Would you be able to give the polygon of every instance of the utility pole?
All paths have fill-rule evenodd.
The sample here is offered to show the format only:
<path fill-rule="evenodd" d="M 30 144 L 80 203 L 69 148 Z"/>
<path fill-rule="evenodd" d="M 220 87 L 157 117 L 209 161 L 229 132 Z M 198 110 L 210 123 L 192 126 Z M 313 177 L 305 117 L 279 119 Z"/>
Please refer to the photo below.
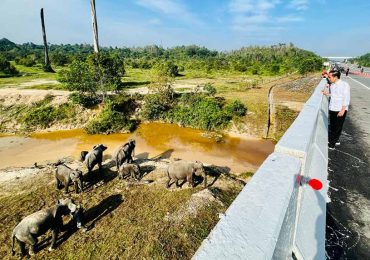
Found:
<path fill-rule="evenodd" d="M 97 22 L 96 11 L 95 4 L 95 0 L 90 0 L 91 6 L 92 25 L 93 29 L 93 36 L 94 48 L 94 52 L 97 53 L 99 52 L 98 32 Z"/>
<path fill-rule="evenodd" d="M 41 19 L 42 31 L 43 35 L 44 51 L 45 60 L 44 61 L 44 71 L 49 72 L 54 72 L 54 71 L 51 66 L 48 54 L 48 48 L 46 35 L 44 19 L 44 14 L 43 9 L 42 7 L 40 13 Z"/>

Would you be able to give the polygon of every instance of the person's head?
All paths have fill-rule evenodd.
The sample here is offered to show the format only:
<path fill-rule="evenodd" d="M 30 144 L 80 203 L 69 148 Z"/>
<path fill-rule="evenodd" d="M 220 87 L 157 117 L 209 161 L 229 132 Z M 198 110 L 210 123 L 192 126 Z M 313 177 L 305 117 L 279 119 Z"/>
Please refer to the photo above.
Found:
<path fill-rule="evenodd" d="M 341 75 L 340 71 L 336 70 L 331 70 L 329 73 L 328 79 L 329 77 L 330 82 L 334 83 L 338 80 L 339 80 Z"/>

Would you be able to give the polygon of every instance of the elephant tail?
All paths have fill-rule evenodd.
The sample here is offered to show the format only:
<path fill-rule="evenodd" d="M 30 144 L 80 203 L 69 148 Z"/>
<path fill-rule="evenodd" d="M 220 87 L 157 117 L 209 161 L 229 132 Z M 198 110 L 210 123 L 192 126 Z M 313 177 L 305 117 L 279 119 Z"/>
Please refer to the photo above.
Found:
<path fill-rule="evenodd" d="M 12 256 L 16 255 L 15 254 L 14 245 L 16 237 L 15 236 L 14 231 L 12 234 Z"/>

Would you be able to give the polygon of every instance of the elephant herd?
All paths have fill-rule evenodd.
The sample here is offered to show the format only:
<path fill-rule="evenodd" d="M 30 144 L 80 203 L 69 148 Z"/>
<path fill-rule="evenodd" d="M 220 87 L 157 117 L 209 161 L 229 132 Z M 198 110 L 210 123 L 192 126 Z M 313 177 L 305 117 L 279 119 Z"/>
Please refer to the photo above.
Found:
<path fill-rule="evenodd" d="M 22 257 L 26 254 L 26 243 L 30 249 L 28 251 L 29 255 L 34 255 L 34 250 L 38 240 L 38 237 L 50 230 L 52 231 L 52 241 L 48 251 L 54 250 L 58 234 L 63 225 L 63 216 L 70 215 L 75 223 L 77 224 L 77 228 L 86 230 L 82 223 L 83 221 L 83 209 L 70 198 L 58 200 L 55 206 L 40 210 L 24 218 L 20 222 L 14 229 L 11 236 L 12 240 L 12 254 L 15 255 L 14 244 L 16 241 L 19 245 Z M 187 181 L 191 187 L 195 187 L 194 176 L 202 176 L 204 181 L 204 187 L 207 187 L 206 174 L 202 162 L 190 162 L 179 160 L 170 163 L 167 169 L 167 174 L 168 180 L 166 184 L 166 189 L 176 182 L 176 187 L 180 187 Z M 138 181 L 143 177 L 140 168 L 139 164 L 134 162 L 136 141 L 131 139 L 128 142 L 120 146 L 114 153 L 112 159 L 115 161 L 119 180 L 129 177 Z M 73 184 L 76 193 L 83 192 L 83 174 L 81 170 L 77 169 L 73 169 L 59 161 L 55 165 L 55 172 L 56 188 L 59 189 L 64 185 L 64 192 L 68 193 L 69 186 Z M 81 152 L 80 159 L 87 168 L 87 175 L 90 175 L 94 167 L 98 164 L 99 172 L 101 173 L 103 158 L 103 153 L 108 147 L 102 144 L 99 144 L 94 146 L 90 152 L 86 151 Z"/>

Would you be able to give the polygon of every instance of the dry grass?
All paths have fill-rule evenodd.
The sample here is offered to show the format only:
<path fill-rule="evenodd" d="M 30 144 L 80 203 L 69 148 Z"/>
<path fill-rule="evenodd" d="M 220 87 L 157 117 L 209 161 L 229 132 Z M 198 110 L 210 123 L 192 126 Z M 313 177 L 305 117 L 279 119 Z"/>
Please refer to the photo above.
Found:
<path fill-rule="evenodd" d="M 117 179 L 116 173 L 106 168 L 102 178 L 97 178 L 99 172 L 93 172 L 94 180 L 89 188 L 81 195 L 77 195 L 71 192 L 71 196 L 85 207 L 86 225 L 91 229 L 87 232 L 77 230 L 70 226 L 68 230 L 60 234 L 56 250 L 50 253 L 46 248 L 50 242 L 50 232 L 39 239 L 49 241 L 43 244 L 35 256 L 39 259 L 104 259 L 190 259 L 203 240 L 218 221 L 218 213 L 224 212 L 241 190 L 242 185 L 221 176 L 216 182 L 223 182 L 222 188 L 209 187 L 216 192 L 223 205 L 215 202 L 206 203 L 198 212 L 196 216 L 183 217 L 178 225 L 165 220 L 167 215 L 175 213 L 188 202 L 192 194 L 201 190 L 200 185 L 193 189 L 187 188 L 171 190 L 164 189 L 164 182 L 160 179 L 150 185 L 130 185 Z M 0 258 L 5 259 L 11 259 L 11 247 L 10 234 L 15 225 L 25 216 L 45 207 L 53 205 L 62 195 L 61 191 L 55 191 L 53 177 L 49 170 L 27 180 L 19 179 L 14 184 L 1 187 L 0 200 L 0 219 L 2 224 L 0 228 Z M 146 176 L 150 177 L 162 174 L 155 171 Z M 67 217 L 65 223 L 69 222 Z"/>

